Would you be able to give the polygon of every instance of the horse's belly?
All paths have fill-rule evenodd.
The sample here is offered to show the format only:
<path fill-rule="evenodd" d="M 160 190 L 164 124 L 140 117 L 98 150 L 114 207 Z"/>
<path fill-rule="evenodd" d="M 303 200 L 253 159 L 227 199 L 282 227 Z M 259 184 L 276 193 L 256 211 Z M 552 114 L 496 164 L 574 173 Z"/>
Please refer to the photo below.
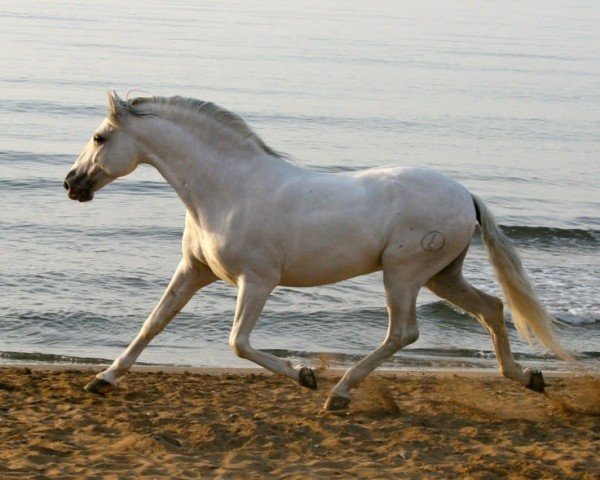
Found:
<path fill-rule="evenodd" d="M 381 248 L 369 248 L 369 245 L 362 244 L 354 245 L 345 244 L 330 247 L 318 253 L 313 251 L 297 257 L 297 259 L 287 257 L 281 275 L 280 286 L 303 287 L 323 285 L 337 282 L 376 271 L 381 269 Z"/>
<path fill-rule="evenodd" d="M 377 271 L 381 269 L 381 265 L 373 264 L 362 269 L 353 268 L 343 269 L 336 268 L 332 269 L 326 268 L 315 268 L 314 266 L 301 272 L 290 272 L 283 275 L 279 285 L 290 287 L 310 287 L 330 284 L 338 282 Z"/>

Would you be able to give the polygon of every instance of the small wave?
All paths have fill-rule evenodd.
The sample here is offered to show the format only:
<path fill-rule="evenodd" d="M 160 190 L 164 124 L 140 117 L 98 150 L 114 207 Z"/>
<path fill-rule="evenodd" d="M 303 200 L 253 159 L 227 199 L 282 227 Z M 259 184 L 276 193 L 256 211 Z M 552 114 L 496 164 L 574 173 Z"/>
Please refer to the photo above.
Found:
<path fill-rule="evenodd" d="M 600 230 L 590 229 L 568 229 L 548 227 L 524 226 L 500 226 L 506 235 L 514 239 L 528 239 L 549 241 L 547 239 L 570 239 L 587 242 L 600 243 Z"/>
<path fill-rule="evenodd" d="M 49 180 L 45 178 L 27 177 L 24 178 L 0 179 L 0 189 L 5 191 L 10 190 L 49 190 L 62 188 L 62 181 L 58 179 L 54 180 Z"/>
<path fill-rule="evenodd" d="M 23 163 L 32 163 L 48 165 L 70 165 L 75 159 L 77 155 L 71 154 L 42 154 L 25 151 L 5 150 L 0 150 L 0 163 L 20 164 Z"/>
<path fill-rule="evenodd" d="M 71 234 L 89 237 L 100 237 L 105 238 L 114 237 L 118 238 L 123 237 L 163 239 L 181 239 L 183 232 L 183 226 L 171 227 L 167 227 L 159 225 L 128 227 L 107 227 L 103 226 L 99 227 L 86 226 L 84 230 L 79 227 L 64 225 L 60 225 L 29 223 L 8 223 L 0 222 L 3 229 L 14 231 L 45 233 L 58 233 L 62 236 Z"/>
<path fill-rule="evenodd" d="M 553 227 L 510 225 L 500 225 L 503 232 L 521 248 L 546 248 L 553 249 L 557 248 L 590 249 L 597 249 L 600 245 L 600 230 L 594 229 L 563 228 Z M 473 238 L 473 244 L 478 245 L 482 244 L 481 232 L 478 228 Z"/>
<path fill-rule="evenodd" d="M 600 317 L 595 316 L 591 313 L 587 314 L 585 312 L 581 314 L 577 314 L 569 312 L 561 312 L 553 314 L 555 318 L 561 322 L 569 325 L 570 326 L 586 326 L 595 324 L 600 322 Z"/>
<path fill-rule="evenodd" d="M 111 364 L 112 360 L 88 357 L 77 357 L 73 356 L 52 354 L 33 352 L 9 352 L 0 352 L 0 363 L 39 363 L 62 364 L 76 364 L 80 365 L 87 364 L 92 365 Z"/>
<path fill-rule="evenodd" d="M 596 226 L 600 226 L 600 216 L 596 217 L 588 216 L 582 216 L 575 218 L 574 221 L 580 224 L 587 224 Z"/>
<path fill-rule="evenodd" d="M 36 115 L 69 116 L 69 117 L 78 116 L 86 117 L 93 116 L 99 117 L 106 115 L 106 106 L 83 104 L 66 104 L 62 102 L 56 102 L 44 100 L 33 100 L 29 101 L 5 99 L 2 103 L 2 109 L 7 112 L 16 113 L 30 113 L 35 112 Z"/>
<path fill-rule="evenodd" d="M 471 322 L 470 316 L 466 313 L 458 310 L 443 301 L 437 301 L 419 306 L 417 310 L 419 317 L 439 319 L 445 321 L 450 321 L 461 322 L 467 319 Z M 576 313 L 573 312 L 553 311 L 552 316 L 561 322 L 571 327 L 591 327 L 595 324 L 600 322 L 600 318 L 595 315 L 591 312 L 583 311 Z M 513 331 L 514 327 L 510 318 L 510 312 L 505 313 L 507 328 Z"/>

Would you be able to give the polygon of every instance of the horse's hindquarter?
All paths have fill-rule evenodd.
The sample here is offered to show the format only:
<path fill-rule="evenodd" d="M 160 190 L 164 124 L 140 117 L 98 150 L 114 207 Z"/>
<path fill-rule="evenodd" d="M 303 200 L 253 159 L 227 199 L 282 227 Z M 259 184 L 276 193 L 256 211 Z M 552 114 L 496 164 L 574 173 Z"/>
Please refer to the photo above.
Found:
<path fill-rule="evenodd" d="M 375 169 L 347 174 L 316 175 L 307 178 L 291 193 L 294 199 L 286 216 L 289 224 L 285 245 L 284 263 L 280 284 L 292 286 L 305 286 L 329 283 L 382 269 L 382 262 L 408 263 L 428 276 L 430 269 L 434 273 L 454 259 L 467 245 L 471 237 L 475 222 L 474 210 L 470 195 L 464 187 L 441 174 L 424 169 L 406 168 Z"/>
<path fill-rule="evenodd" d="M 389 238 L 382 256 L 382 262 L 389 267 L 397 266 L 403 270 L 407 277 L 413 279 L 415 286 L 420 286 L 433 275 L 445 267 L 461 253 L 470 243 L 476 224 L 475 210 L 471 194 L 465 187 L 439 172 L 422 168 L 402 168 L 397 171 L 394 190 L 399 191 L 396 205 L 398 209 L 394 214 L 399 221 L 393 219 L 389 234 Z"/>

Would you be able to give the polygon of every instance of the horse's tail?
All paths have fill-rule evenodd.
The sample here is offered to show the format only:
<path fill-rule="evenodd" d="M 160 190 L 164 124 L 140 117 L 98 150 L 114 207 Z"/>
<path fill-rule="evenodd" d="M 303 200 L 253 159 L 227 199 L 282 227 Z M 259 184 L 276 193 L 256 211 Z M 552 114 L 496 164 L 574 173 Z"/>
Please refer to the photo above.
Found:
<path fill-rule="evenodd" d="M 534 286 L 524 270 L 520 259 L 510 241 L 501 230 L 482 200 L 476 196 L 472 194 L 477 216 L 477 220 L 481 227 L 483 239 L 492 265 L 512 314 L 513 323 L 521 336 L 531 344 L 531 332 L 545 346 L 562 359 L 570 361 L 574 358 L 564 349 L 555 336 L 554 331 L 555 320 L 540 301 L 535 292 Z"/>

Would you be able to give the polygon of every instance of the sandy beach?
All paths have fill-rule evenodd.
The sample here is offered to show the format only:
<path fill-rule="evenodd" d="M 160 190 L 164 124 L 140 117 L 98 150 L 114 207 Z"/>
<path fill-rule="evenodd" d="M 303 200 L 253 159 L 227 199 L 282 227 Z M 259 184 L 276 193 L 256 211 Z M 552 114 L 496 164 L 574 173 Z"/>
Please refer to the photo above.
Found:
<path fill-rule="evenodd" d="M 284 379 L 252 370 L 200 370 L 196 369 L 136 370 L 123 379 L 117 391 L 105 397 L 90 395 L 81 388 L 97 369 L 33 366 L 0 368 L 0 478 L 58 479 L 199 478 L 415 478 L 536 479 L 540 478 L 597 479 L 600 471 L 600 377 L 555 375 L 547 376 L 547 392 L 539 395 L 501 378 L 497 373 L 455 372 L 402 372 L 374 374 L 356 393 L 350 411 L 336 414 L 322 411 L 322 405 L 339 372 L 321 372 L 318 392 L 306 390 Z"/>

